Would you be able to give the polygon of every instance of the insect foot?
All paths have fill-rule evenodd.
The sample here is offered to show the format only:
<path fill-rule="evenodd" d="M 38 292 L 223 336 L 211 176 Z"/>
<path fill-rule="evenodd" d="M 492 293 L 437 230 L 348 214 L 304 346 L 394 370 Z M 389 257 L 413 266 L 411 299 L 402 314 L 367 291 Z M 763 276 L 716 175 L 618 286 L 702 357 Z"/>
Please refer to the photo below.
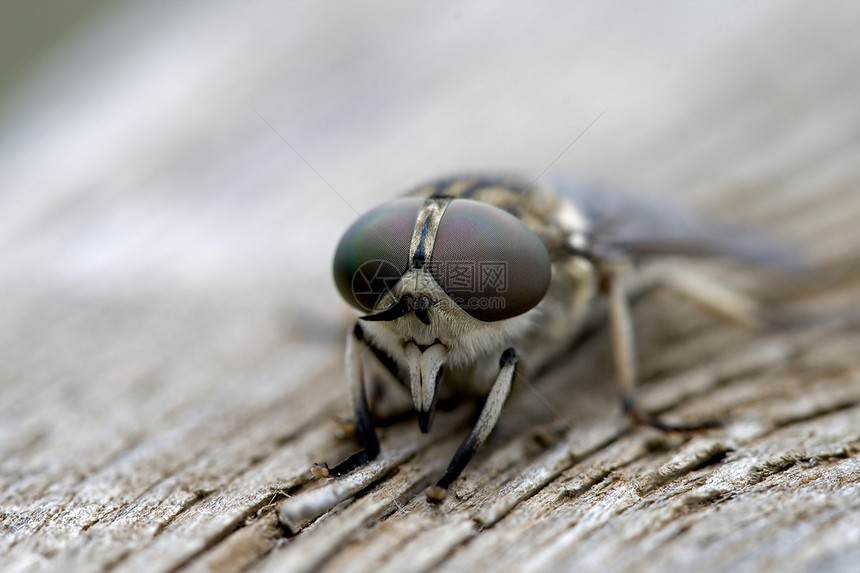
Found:
<path fill-rule="evenodd" d="M 326 463 L 314 463 L 311 468 L 311 473 L 314 478 L 325 478 L 330 477 L 330 471 Z"/>
<path fill-rule="evenodd" d="M 437 485 L 429 487 L 425 490 L 425 494 L 429 502 L 440 503 L 444 500 L 447 495 L 447 488 Z"/>
<path fill-rule="evenodd" d="M 641 409 L 636 400 L 628 397 L 623 402 L 625 413 L 635 423 L 641 425 L 649 426 L 665 432 L 696 432 L 714 429 L 719 429 L 724 427 L 723 422 L 716 420 L 711 420 L 698 423 L 688 424 L 674 424 L 666 422 L 659 417 L 650 414 Z"/>

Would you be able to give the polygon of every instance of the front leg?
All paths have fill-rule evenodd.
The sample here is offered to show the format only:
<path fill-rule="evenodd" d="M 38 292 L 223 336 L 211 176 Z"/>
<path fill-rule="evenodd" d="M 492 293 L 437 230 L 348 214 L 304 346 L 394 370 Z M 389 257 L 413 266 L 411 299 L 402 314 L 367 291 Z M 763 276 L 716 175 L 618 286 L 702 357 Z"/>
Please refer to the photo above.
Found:
<path fill-rule="evenodd" d="M 314 464 L 311 471 L 315 477 L 341 476 L 371 461 L 377 457 L 380 451 L 380 446 L 368 404 L 364 378 L 363 355 L 368 352 L 372 352 L 372 348 L 364 339 L 364 334 L 360 325 L 357 321 L 347 340 L 346 349 L 346 369 L 356 421 L 357 435 L 363 449 L 332 468 L 328 468 L 325 464 Z"/>
<path fill-rule="evenodd" d="M 518 358 L 516 352 L 513 348 L 509 348 L 502 353 L 500 360 L 500 370 L 483 407 L 479 418 L 476 424 L 457 450 L 442 478 L 433 486 L 427 489 L 426 493 L 428 500 L 436 502 L 442 501 L 446 496 L 448 487 L 461 473 L 479 447 L 483 443 L 497 423 L 503 406 L 510 392 Z"/>

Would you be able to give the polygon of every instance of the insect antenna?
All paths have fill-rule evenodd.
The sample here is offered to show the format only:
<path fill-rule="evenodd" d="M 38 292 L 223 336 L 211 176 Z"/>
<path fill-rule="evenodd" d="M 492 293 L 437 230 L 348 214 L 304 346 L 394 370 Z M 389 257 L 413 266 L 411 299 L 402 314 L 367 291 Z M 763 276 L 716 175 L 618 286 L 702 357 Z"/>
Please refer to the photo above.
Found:
<path fill-rule="evenodd" d="M 367 315 L 360 317 L 362 320 L 373 321 L 391 321 L 405 315 L 413 310 L 413 297 L 410 295 L 405 295 L 398 300 L 398 301 L 387 308 L 377 313 Z"/>

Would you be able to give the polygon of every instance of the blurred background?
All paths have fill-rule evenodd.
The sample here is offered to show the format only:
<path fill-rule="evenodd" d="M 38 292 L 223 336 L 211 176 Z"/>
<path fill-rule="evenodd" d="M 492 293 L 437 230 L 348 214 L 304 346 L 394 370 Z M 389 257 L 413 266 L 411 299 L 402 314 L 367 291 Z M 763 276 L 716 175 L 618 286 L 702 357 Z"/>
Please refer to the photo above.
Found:
<path fill-rule="evenodd" d="M 362 211 L 424 179 L 456 171 L 503 170 L 535 177 L 546 169 L 638 189 L 676 194 L 697 206 L 733 212 L 756 223 L 787 210 L 774 201 L 816 184 L 797 161 L 813 159 L 831 169 L 848 169 L 859 122 L 860 41 L 852 31 L 859 17 L 850 6 L 776 2 L 666 3 L 647 7 L 625 2 L 532 3 L 450 2 L 427 5 L 238 2 L 90 2 L 3 2 L 0 101 L 0 233 L 4 284 L 114 292 L 133 288 L 177 291 L 288 288 L 311 282 L 304 304 L 337 299 L 325 275 L 340 232 Z"/>
<path fill-rule="evenodd" d="M 359 2 L 62 2 L 5 0 L 0 6 L 0 461 L 0 492 L 22 508 L 90 476 L 120 452 L 217 422 L 229 430 L 229 413 L 279 404 L 290 425 L 308 418 L 307 408 L 289 409 L 314 370 L 339 360 L 348 311 L 329 279 L 332 254 L 341 233 L 360 213 L 428 178 L 460 171 L 506 171 L 524 175 L 569 174 L 638 191 L 656 192 L 805 244 L 815 259 L 835 267 L 855 260 L 860 230 L 860 144 L 860 4 L 804 2 L 492 2 L 484 0 L 423 3 Z M 342 377 L 333 373 L 314 389 L 344 410 L 347 404 Z"/>

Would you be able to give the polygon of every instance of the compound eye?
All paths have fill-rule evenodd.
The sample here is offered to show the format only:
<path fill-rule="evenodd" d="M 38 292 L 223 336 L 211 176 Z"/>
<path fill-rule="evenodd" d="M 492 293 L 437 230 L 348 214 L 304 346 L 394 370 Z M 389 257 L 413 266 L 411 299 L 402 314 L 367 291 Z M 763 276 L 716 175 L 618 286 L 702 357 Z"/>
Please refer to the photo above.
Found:
<path fill-rule="evenodd" d="M 394 287 L 407 269 L 411 238 L 418 211 L 423 202 L 421 198 L 402 198 L 380 205 L 364 215 L 345 232 L 336 249 L 333 265 L 333 274 L 338 291 L 347 303 L 364 312 L 371 312 L 390 289 Z"/>
<path fill-rule="evenodd" d="M 467 313 L 478 320 L 489 322 L 501 320 L 522 314 L 537 305 L 543 298 L 549 286 L 551 271 L 549 254 L 540 239 L 517 218 L 494 206 L 476 201 L 458 199 L 449 204 L 440 222 L 432 254 L 431 268 L 434 278 L 448 295 Z"/>

